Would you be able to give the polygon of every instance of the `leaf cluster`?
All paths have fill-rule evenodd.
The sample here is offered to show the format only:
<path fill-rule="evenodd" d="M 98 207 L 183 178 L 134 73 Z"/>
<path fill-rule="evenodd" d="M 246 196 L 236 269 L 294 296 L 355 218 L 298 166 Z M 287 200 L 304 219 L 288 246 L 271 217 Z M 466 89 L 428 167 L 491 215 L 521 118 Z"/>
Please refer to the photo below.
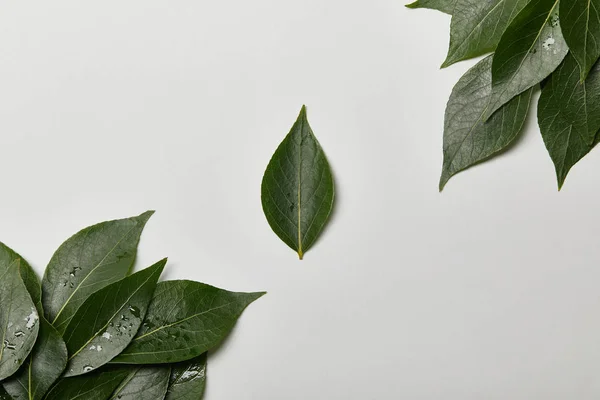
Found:
<path fill-rule="evenodd" d="M 533 91 L 541 85 L 541 94 L 538 104 L 538 124 L 547 150 L 554 164 L 559 190 L 562 186 L 571 168 L 594 148 L 599 139 L 600 119 L 600 0 L 418 0 L 408 8 L 431 8 L 452 15 L 448 56 L 441 67 L 447 67 L 462 60 L 488 55 L 465 74 L 454 87 L 447 106 L 445 117 L 443 147 L 444 159 L 439 187 L 441 191 L 452 176 L 507 149 L 521 133 L 529 110 Z"/>
<path fill-rule="evenodd" d="M 29 264 L 18 254 L 0 242 L 0 400 L 66 400 L 83 398 L 87 400 L 136 399 L 199 400 L 203 395 L 206 377 L 206 354 L 221 342 L 230 331 L 245 308 L 265 293 L 234 293 L 197 282 L 184 280 L 158 282 L 166 263 L 166 258 L 139 272 L 132 272 L 141 233 L 153 212 L 147 212 L 137 217 L 105 222 L 83 229 L 63 243 L 51 258 L 41 282 Z"/>

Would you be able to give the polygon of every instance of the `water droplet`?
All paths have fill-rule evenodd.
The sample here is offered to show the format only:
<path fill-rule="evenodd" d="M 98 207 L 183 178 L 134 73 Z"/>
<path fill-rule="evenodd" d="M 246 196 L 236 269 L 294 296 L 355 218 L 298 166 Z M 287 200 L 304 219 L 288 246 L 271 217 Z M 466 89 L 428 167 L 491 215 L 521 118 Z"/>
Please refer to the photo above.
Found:
<path fill-rule="evenodd" d="M 104 332 L 102 335 L 103 338 L 110 340 L 112 337 L 112 335 L 108 332 Z"/>
<path fill-rule="evenodd" d="M 30 330 L 31 329 L 35 326 L 39 318 L 38 314 L 35 308 L 31 308 L 31 313 L 25 318 L 26 324 L 26 328 Z"/>
<path fill-rule="evenodd" d="M 91 365 L 87 365 L 83 367 L 83 372 L 89 372 L 93 370 L 93 367 Z"/>
<path fill-rule="evenodd" d="M 129 310 L 134 317 L 139 318 L 140 316 L 140 309 L 137 307 L 133 306 L 129 306 Z"/>
<path fill-rule="evenodd" d="M 70 282 L 69 286 L 72 288 L 74 288 L 74 283 L 72 282 Z"/>
<path fill-rule="evenodd" d="M 546 38 L 542 44 L 542 47 L 546 50 L 550 50 L 553 45 L 555 44 L 556 40 L 551 36 L 550 36 Z"/>
<path fill-rule="evenodd" d="M 14 334 L 15 337 L 20 337 L 24 336 L 24 332 L 20 331 L 16 331 Z"/>

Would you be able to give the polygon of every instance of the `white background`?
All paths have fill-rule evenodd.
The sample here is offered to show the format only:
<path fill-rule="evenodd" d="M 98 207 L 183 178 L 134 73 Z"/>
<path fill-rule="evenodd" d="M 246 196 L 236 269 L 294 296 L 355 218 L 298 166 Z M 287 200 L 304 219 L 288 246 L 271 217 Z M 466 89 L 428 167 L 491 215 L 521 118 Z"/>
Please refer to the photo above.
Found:
<path fill-rule="evenodd" d="M 593 153 L 573 169 L 561 194 L 557 192 L 553 168 L 536 126 L 535 109 L 516 149 L 451 179 L 443 194 L 438 193 L 444 108 L 452 86 L 473 61 L 438 71 L 447 49 L 449 17 L 433 11 L 404 9 L 402 0 L 206 0 L 0 1 L 0 164 L 1 176 L 0 239 L 29 259 L 39 273 L 62 241 L 86 225 L 157 209 L 141 240 L 138 269 L 169 255 L 168 279 L 194 279 L 232 290 L 270 292 L 248 309 L 229 338 L 210 358 L 207 400 L 366 400 L 597 399 L 600 395 L 600 270 L 599 259 L 600 153 Z M 336 174 L 338 201 L 330 226 L 302 263 L 271 231 L 260 208 L 260 182 L 268 160 L 295 120 L 302 104 L 308 105 L 309 118 Z"/>

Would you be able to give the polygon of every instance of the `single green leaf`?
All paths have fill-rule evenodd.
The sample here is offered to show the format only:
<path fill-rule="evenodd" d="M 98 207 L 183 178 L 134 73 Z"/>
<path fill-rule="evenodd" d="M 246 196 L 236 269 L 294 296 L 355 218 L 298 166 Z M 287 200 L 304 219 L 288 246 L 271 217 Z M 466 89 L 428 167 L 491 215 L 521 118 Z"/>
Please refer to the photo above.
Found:
<path fill-rule="evenodd" d="M 19 272 L 20 259 L 17 259 L 9 263 L 6 258 L 0 261 L 0 382 L 16 372 L 27 358 L 35 343 L 39 329 L 39 315 Z"/>
<path fill-rule="evenodd" d="M 200 400 L 204 393 L 206 382 L 206 375 L 207 359 L 206 353 L 198 357 L 188 361 L 172 365 L 171 376 L 168 391 L 165 400 Z"/>
<path fill-rule="evenodd" d="M 559 0 L 531 0 L 515 18 L 502 37 L 494 56 L 492 67 L 492 100 L 486 116 L 486 120 L 503 105 L 518 95 L 539 83 L 553 72 L 560 64 L 568 52 L 568 47 L 563 37 L 559 23 L 558 10 Z"/>
<path fill-rule="evenodd" d="M 484 116 L 491 97 L 491 74 L 492 56 L 488 56 L 467 72 L 459 81 L 454 88 L 446 109 L 444 132 L 444 160 L 439 187 L 441 191 L 452 176 L 465 169 L 490 157 L 501 151 L 511 144 L 522 129 L 527 115 L 533 90 L 531 89 L 513 99 L 492 116 L 489 120 L 485 121 Z"/>
<path fill-rule="evenodd" d="M 579 67 L 574 55 L 568 55 L 560 67 L 556 70 L 543 88 L 538 107 L 538 120 L 542 136 L 555 167 L 559 189 L 562 187 L 570 169 L 594 147 L 596 135 L 600 127 L 600 65 L 596 64 L 583 84 L 580 83 Z"/>
<path fill-rule="evenodd" d="M 166 263 L 166 258 L 150 267 L 109 285 L 92 294 L 75 313 L 65 332 L 64 337 L 69 354 L 69 358 L 65 376 L 76 376 L 92 371 L 107 363 L 125 349 L 138 330 L 141 325 L 153 295 L 158 280 Z"/>
<path fill-rule="evenodd" d="M 495 50 L 504 32 L 514 18 L 528 2 L 528 0 L 488 0 L 484 1 L 462 0 L 456 0 L 451 25 L 449 53 L 441 68 L 447 67 L 457 62 L 489 53 Z"/>
<path fill-rule="evenodd" d="M 457 0 L 418 0 L 410 4 L 407 4 L 406 7 L 414 9 L 423 8 L 431 9 L 440 11 L 444 13 L 452 15 L 456 1 Z"/>
<path fill-rule="evenodd" d="M 120 220 L 104 222 L 84 229 L 64 242 L 53 256 L 46 270 L 43 280 L 43 305 L 48 320 L 56 327 L 59 332 L 63 333 L 76 311 L 90 295 L 98 290 L 127 276 L 134 262 L 141 233 L 147 221 L 154 212 L 147 212 L 137 217 Z"/>
<path fill-rule="evenodd" d="M 312 246 L 324 227 L 333 208 L 334 196 L 334 184 L 332 174 L 326 157 L 307 120 L 306 107 L 303 106 L 298 119 L 271 159 L 262 180 L 262 203 L 264 212 L 273 231 L 291 248 L 296 251 L 301 259 L 306 251 Z"/>
<path fill-rule="evenodd" d="M 580 80 L 583 82 L 594 65 L 600 56 L 600 0 L 568 0 L 561 3 L 559 11 L 562 29 L 565 40 L 578 63 L 580 67 Z"/>
<path fill-rule="evenodd" d="M 243 311 L 250 304 L 265 293 L 236 293 L 223 290 L 197 282 L 189 281 L 166 281 L 158 284 L 144 322 L 137 335 L 127 348 L 113 360 L 113 363 L 132 364 L 151 364 L 180 362 L 199 356 L 217 345 L 228 334 Z"/>
<path fill-rule="evenodd" d="M 64 342 L 60 334 L 56 330 L 45 318 L 41 317 L 40 322 L 39 334 L 37 340 L 27 363 L 12 377 L 3 383 L 5 388 L 15 400 L 40 400 L 53 384 L 60 376 L 64 370 L 67 360 L 67 350 Z"/>
<path fill-rule="evenodd" d="M 112 395 L 111 400 L 164 400 L 167 392 L 171 371 L 170 366 L 164 367 L 142 367 L 128 368 L 129 374 Z"/>
<path fill-rule="evenodd" d="M 127 376 L 129 372 L 122 370 L 115 370 L 111 371 L 101 371 L 76 377 L 60 379 L 44 399 L 46 400 L 108 400 L 114 391 Z"/>

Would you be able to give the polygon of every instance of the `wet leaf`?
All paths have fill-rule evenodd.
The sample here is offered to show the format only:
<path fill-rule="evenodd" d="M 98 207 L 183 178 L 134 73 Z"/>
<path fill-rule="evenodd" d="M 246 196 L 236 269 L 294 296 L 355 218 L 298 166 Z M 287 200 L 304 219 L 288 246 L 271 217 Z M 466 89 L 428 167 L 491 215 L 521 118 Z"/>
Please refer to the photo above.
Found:
<path fill-rule="evenodd" d="M 74 376 L 90 372 L 107 363 L 125 349 L 140 327 L 153 294 L 158 280 L 166 263 L 166 258 L 150 267 L 109 285 L 89 296 L 72 318 L 65 332 L 64 337 L 69 354 L 69 358 L 65 376 Z"/>
<path fill-rule="evenodd" d="M 118 370 L 113 371 L 103 371 L 70 378 L 64 378 L 59 381 L 46 396 L 45 400 L 105 400 L 109 399 L 113 392 L 128 375 L 128 371 Z"/>
<path fill-rule="evenodd" d="M 39 315 L 19 272 L 20 259 L 11 260 L 7 255 L 6 246 L 2 245 L 0 261 L 0 382 L 14 374 L 26 360 L 34 345 L 39 331 Z"/>
<path fill-rule="evenodd" d="M 600 129 L 600 65 L 596 64 L 582 85 L 579 79 L 579 67 L 573 55 L 568 55 L 563 63 L 553 74 L 543 89 L 539 102 L 538 115 L 539 124 L 544 141 L 555 167 L 559 189 L 562 187 L 570 169 L 594 147 L 597 133 Z"/>
<path fill-rule="evenodd" d="M 64 242 L 53 256 L 46 270 L 42 285 L 43 293 L 43 305 L 48 320 L 56 327 L 59 332 L 63 333 L 76 311 L 90 295 L 100 289 L 125 277 L 132 267 L 136 254 L 140 235 L 147 221 L 154 212 L 147 212 L 137 217 L 101 223 L 84 229 Z"/>
<path fill-rule="evenodd" d="M 276 151 L 269 163 L 262 181 L 262 204 L 265 215 L 273 231 L 291 248 L 296 251 L 301 259 L 317 239 L 324 227 L 333 208 L 334 196 L 334 186 L 332 174 L 328 162 L 322 149 L 311 129 L 307 119 L 306 108 L 302 107 L 299 117 L 289 133 Z"/>
<path fill-rule="evenodd" d="M 67 359 L 67 349 L 61 336 L 51 324 L 41 317 L 38 337 L 28 362 L 19 370 L 17 374 L 3 383 L 5 388 L 15 400 L 40 400 L 53 384 L 61 375 L 66 365 Z"/>
<path fill-rule="evenodd" d="M 161 400 L 165 399 L 171 373 L 171 369 L 168 365 L 164 367 L 134 367 L 128 369 L 129 374 L 112 395 L 111 400 Z"/>
<path fill-rule="evenodd" d="M 447 67 L 459 61 L 487 54 L 495 50 L 502 36 L 509 24 L 527 3 L 528 0 L 457 0 L 452 15 L 450 45 L 447 57 L 441 68 Z"/>
<path fill-rule="evenodd" d="M 455 6 L 456 0 L 418 0 L 410 4 L 407 4 L 406 7 L 414 9 L 423 8 L 432 9 L 440 11 L 451 15 Z"/>
<path fill-rule="evenodd" d="M 534 86 L 550 75 L 560 64 L 568 52 L 568 47 L 562 35 L 558 14 L 559 0 L 532 0 L 514 19 L 502 37 L 494 56 L 492 67 L 492 99 L 485 118 L 487 120 L 495 111 L 518 95 Z"/>
<path fill-rule="evenodd" d="M 471 69 L 462 77 L 454 88 L 447 106 L 445 119 L 444 136 L 444 161 L 439 187 L 441 191 L 450 178 L 457 173 L 494 155 L 509 146 L 522 130 L 529 108 L 532 93 L 531 89 L 513 99 L 496 113 L 489 120 L 485 121 L 484 117 L 491 98 L 491 74 L 492 56 L 488 56 Z"/>
<path fill-rule="evenodd" d="M 564 38 L 580 67 L 580 80 L 584 81 L 590 71 L 600 56 L 600 0 L 567 0 L 560 3 L 559 12 Z"/>
<path fill-rule="evenodd" d="M 180 362 L 199 356 L 217 345 L 230 331 L 245 308 L 265 293 L 234 293 L 193 281 L 167 281 L 158 284 L 144 322 L 137 335 L 127 348 L 113 360 L 113 363 L 132 364 L 150 364 Z"/>
<path fill-rule="evenodd" d="M 200 400 L 204 393 L 206 382 L 206 373 L 207 359 L 205 354 L 186 362 L 175 364 L 172 367 L 171 377 L 167 394 L 165 400 Z"/>

